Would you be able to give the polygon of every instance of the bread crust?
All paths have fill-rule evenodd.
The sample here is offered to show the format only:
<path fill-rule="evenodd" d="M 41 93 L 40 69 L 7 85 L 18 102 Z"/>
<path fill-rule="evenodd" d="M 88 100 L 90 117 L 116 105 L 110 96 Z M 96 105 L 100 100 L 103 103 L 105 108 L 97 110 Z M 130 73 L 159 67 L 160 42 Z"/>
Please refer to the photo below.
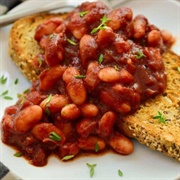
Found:
<path fill-rule="evenodd" d="M 168 75 L 167 78 L 167 87 L 164 93 L 155 97 L 154 99 L 150 99 L 141 105 L 139 110 L 135 113 L 131 115 L 125 117 L 121 119 L 118 123 L 118 127 L 128 136 L 137 139 L 141 144 L 145 144 L 150 148 L 161 152 L 180 161 L 180 73 L 177 68 L 180 66 L 180 57 L 170 51 L 168 51 L 163 54 L 163 58 L 165 63 L 166 70 Z M 162 114 L 166 121 L 166 123 L 161 122 L 153 117 L 158 115 L 158 110 Z"/>
<path fill-rule="evenodd" d="M 167 78 L 167 88 L 164 94 L 156 96 L 154 99 L 150 99 L 140 106 L 140 108 L 137 112 L 132 115 L 127 116 L 120 119 L 117 123 L 118 128 L 122 131 L 128 136 L 137 139 L 141 144 L 145 144 L 150 148 L 161 152 L 180 161 L 180 72 L 178 72 L 177 67 L 180 67 L 180 57 L 171 51 L 167 51 L 162 55 L 164 60 L 166 69 L 168 74 Z M 34 39 L 34 36 L 36 27 L 44 21 L 52 17 L 59 16 L 57 17 L 65 18 L 66 14 L 38 14 L 23 18 L 19 20 L 14 23 L 10 33 L 9 48 L 9 52 L 14 62 L 19 68 L 22 73 L 28 80 L 33 81 L 38 78 L 39 72 L 34 67 L 32 63 L 33 58 L 40 52 L 43 51 Z M 161 112 L 166 120 L 165 124 L 152 117 L 156 116 L 158 113 L 158 111 Z"/>
<path fill-rule="evenodd" d="M 64 18 L 66 17 L 66 13 L 62 14 L 48 14 L 42 13 L 44 14 L 36 14 L 17 20 L 13 25 L 10 32 L 9 45 L 9 53 L 13 61 L 25 77 L 32 82 L 32 81 L 36 80 L 40 72 L 34 68 L 34 66 L 32 62 L 34 58 L 38 53 L 43 52 L 43 51 L 38 44 L 34 39 L 34 37 L 35 31 L 38 25 L 49 19 L 53 17 L 59 17 Z"/>

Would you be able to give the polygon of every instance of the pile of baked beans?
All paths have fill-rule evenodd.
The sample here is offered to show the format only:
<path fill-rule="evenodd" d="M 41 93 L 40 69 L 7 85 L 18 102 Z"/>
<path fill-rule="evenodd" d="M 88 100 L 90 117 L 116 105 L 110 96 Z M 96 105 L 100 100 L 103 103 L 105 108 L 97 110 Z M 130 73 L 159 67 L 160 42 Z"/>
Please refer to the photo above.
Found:
<path fill-rule="evenodd" d="M 126 155 L 132 153 L 134 148 L 133 143 L 118 130 L 116 122 L 121 119 L 121 117 L 135 112 L 139 108 L 140 103 L 158 94 L 163 92 L 166 86 L 166 74 L 162 56 L 163 52 L 173 44 L 173 37 L 169 32 L 159 29 L 155 26 L 149 23 L 147 18 L 142 15 L 139 15 L 133 18 L 133 13 L 131 9 L 126 7 L 120 7 L 114 10 L 110 9 L 101 2 L 85 2 L 69 13 L 67 15 L 66 19 L 57 18 L 53 18 L 36 27 L 35 39 L 42 48 L 44 52 L 37 55 L 33 62 L 35 67 L 41 72 L 37 81 L 33 82 L 30 90 L 27 94 L 23 94 L 16 104 L 6 108 L 2 122 L 2 141 L 15 147 L 34 165 L 38 166 L 42 166 L 46 164 L 49 155 L 55 153 L 63 160 L 73 158 L 84 152 L 99 153 L 108 149 L 112 149 L 117 153 Z"/>

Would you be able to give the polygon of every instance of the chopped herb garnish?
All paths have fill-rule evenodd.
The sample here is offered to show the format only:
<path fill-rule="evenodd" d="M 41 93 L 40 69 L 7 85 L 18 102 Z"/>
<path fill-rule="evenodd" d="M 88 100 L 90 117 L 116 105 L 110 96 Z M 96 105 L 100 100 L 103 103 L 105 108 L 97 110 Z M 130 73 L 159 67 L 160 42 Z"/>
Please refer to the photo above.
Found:
<path fill-rule="evenodd" d="M 23 156 L 22 155 L 22 153 L 21 152 L 18 152 L 14 153 L 14 156 L 19 157 Z"/>
<path fill-rule="evenodd" d="M 52 97 L 52 94 L 50 94 L 46 99 L 46 104 L 49 103 Z"/>
<path fill-rule="evenodd" d="M 103 54 L 100 54 L 99 59 L 98 60 L 100 64 L 103 62 Z"/>
<path fill-rule="evenodd" d="M 85 78 L 85 75 L 75 75 L 74 77 L 78 79 L 82 79 Z"/>
<path fill-rule="evenodd" d="M 165 123 L 166 123 L 165 119 L 162 114 L 162 113 L 158 111 L 158 115 L 153 117 L 154 119 L 158 119 L 160 122 Z"/>
<path fill-rule="evenodd" d="M 67 39 L 67 40 L 70 44 L 75 45 L 77 45 L 77 43 L 72 40 L 68 38 Z"/>
<path fill-rule="evenodd" d="M 4 96 L 4 99 L 9 100 L 13 100 L 13 98 L 9 96 Z"/>
<path fill-rule="evenodd" d="M 118 175 L 122 177 L 123 176 L 123 172 L 119 169 L 118 171 Z"/>
<path fill-rule="evenodd" d="M 61 139 L 61 138 L 56 132 L 52 132 L 49 134 L 49 138 L 50 138 L 55 141 L 60 141 Z"/>
<path fill-rule="evenodd" d="M 20 104 L 24 104 L 25 98 L 23 95 L 20 103 Z"/>
<path fill-rule="evenodd" d="M 139 50 L 138 49 L 137 54 L 134 55 L 136 59 L 140 59 L 144 57 L 146 57 L 143 53 L 143 52 Z"/>
<path fill-rule="evenodd" d="M 38 64 L 39 62 L 39 67 L 43 66 L 42 65 L 42 59 L 41 58 L 37 58 Z"/>
<path fill-rule="evenodd" d="M 82 11 L 84 12 L 79 12 L 80 17 L 84 17 L 88 12 L 89 11 Z"/>
<path fill-rule="evenodd" d="M 50 116 L 50 109 L 49 111 L 48 107 L 46 107 L 45 111 L 48 116 Z"/>
<path fill-rule="evenodd" d="M 99 150 L 99 146 L 97 142 L 95 144 L 95 152 L 98 152 Z"/>
<path fill-rule="evenodd" d="M 31 90 L 29 88 L 25 90 L 24 89 L 23 93 L 26 94 Z"/>
<path fill-rule="evenodd" d="M 69 155 L 65 156 L 61 159 L 64 161 L 70 160 L 70 159 L 74 158 L 74 155 Z"/>
<path fill-rule="evenodd" d="M 5 76 L 3 74 L 0 79 L 0 83 L 3 84 L 5 84 L 7 81 L 7 77 L 3 77 Z"/>
<path fill-rule="evenodd" d="M 117 70 L 118 72 L 119 68 L 117 65 L 116 65 L 114 66 L 115 70 Z"/>
<path fill-rule="evenodd" d="M 18 79 L 17 77 L 14 82 L 15 85 L 17 85 L 19 80 Z"/>
<path fill-rule="evenodd" d="M 107 18 L 106 15 L 106 13 L 100 20 L 101 22 L 99 26 L 95 28 L 91 31 L 91 34 L 93 34 L 99 30 L 105 30 L 106 24 L 106 22 L 110 21 L 112 19 Z"/>
<path fill-rule="evenodd" d="M 8 94 L 8 90 L 7 90 L 3 92 L 2 92 L 1 96 L 4 96 Z"/>
<path fill-rule="evenodd" d="M 94 174 L 94 169 L 97 164 L 92 164 L 92 165 L 88 163 L 85 164 L 90 168 L 90 176 L 91 178 Z"/>
<path fill-rule="evenodd" d="M 49 37 L 50 39 L 54 37 L 54 34 L 50 34 Z"/>
<path fill-rule="evenodd" d="M 178 72 L 180 72 L 180 67 L 177 67 Z"/>

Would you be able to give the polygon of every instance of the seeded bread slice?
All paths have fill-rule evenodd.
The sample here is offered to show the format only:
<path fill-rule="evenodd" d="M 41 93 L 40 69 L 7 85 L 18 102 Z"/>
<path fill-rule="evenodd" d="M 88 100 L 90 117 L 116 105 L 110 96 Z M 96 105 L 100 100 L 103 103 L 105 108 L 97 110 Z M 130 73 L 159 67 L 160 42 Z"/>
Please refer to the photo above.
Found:
<path fill-rule="evenodd" d="M 36 79 L 40 72 L 37 71 L 34 67 L 32 63 L 32 61 L 36 55 L 42 51 L 40 47 L 34 39 L 34 37 L 35 31 L 38 25 L 49 19 L 53 17 L 58 17 L 65 18 L 67 14 L 49 14 L 45 13 L 47 14 L 37 14 L 19 19 L 13 25 L 10 32 L 9 47 L 9 52 L 11 57 L 14 62 L 19 68 L 22 73 L 28 80 L 32 81 Z"/>
<path fill-rule="evenodd" d="M 163 153 L 180 161 L 180 73 L 177 68 L 180 67 L 180 57 L 169 51 L 163 54 L 166 69 L 168 74 L 167 77 L 168 78 L 167 83 L 167 88 L 163 95 L 159 95 L 153 99 L 151 99 L 140 106 L 140 108 L 135 114 L 125 117 L 118 122 L 118 126 L 127 136 L 135 138 L 141 143 L 146 145 L 152 149 L 157 150 Z M 155 119 L 154 116 L 158 116 L 158 112 L 164 117 L 166 123 L 161 122 L 160 119 Z"/>

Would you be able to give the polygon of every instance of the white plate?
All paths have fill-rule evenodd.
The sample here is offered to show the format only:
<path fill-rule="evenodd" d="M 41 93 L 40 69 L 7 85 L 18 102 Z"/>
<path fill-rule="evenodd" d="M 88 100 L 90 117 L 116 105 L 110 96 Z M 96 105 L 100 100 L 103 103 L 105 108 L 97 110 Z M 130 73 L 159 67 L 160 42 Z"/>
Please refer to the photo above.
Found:
<path fill-rule="evenodd" d="M 36 167 L 31 165 L 23 158 L 18 158 L 13 156 L 14 150 L 0 142 L 0 159 L 7 167 L 21 178 L 24 179 L 52 179 L 70 179 L 90 179 L 89 170 L 85 163 L 96 164 L 95 173 L 93 179 L 142 179 L 173 179 L 180 178 L 180 164 L 179 162 L 156 151 L 151 150 L 147 147 L 138 143 L 137 141 L 134 141 L 135 147 L 134 153 L 128 156 L 123 156 L 111 153 L 107 153 L 100 156 L 93 156 L 76 158 L 75 161 L 63 163 L 55 157 L 49 158 L 48 164 L 43 167 Z M 154 24 L 160 28 L 169 30 L 176 37 L 177 41 L 173 47 L 173 51 L 180 55 L 180 7 L 179 2 L 170 0 L 160 0 L 162 1 L 151 0 L 143 1 L 139 0 L 133 0 L 125 5 L 133 9 L 134 15 L 139 14 L 144 14 L 152 24 Z M 8 77 L 8 81 L 4 86 L 0 85 L 0 94 L 9 88 L 9 95 L 13 97 L 13 100 L 5 100 L 0 96 L 0 119 L 2 119 L 4 108 L 15 103 L 17 99 L 17 93 L 21 93 L 26 89 L 30 87 L 30 83 L 25 79 L 11 60 L 8 53 L 8 38 L 11 25 L 0 29 L 0 78 L 3 74 Z M 122 170 L 124 174 L 122 178 L 118 176 L 118 169 Z M 26 6 L 29 1 L 16 8 L 18 10 Z M 20 79 L 18 85 L 13 84 L 16 78 Z M 42 4 L 42 1 L 37 0 L 35 5 Z"/>

